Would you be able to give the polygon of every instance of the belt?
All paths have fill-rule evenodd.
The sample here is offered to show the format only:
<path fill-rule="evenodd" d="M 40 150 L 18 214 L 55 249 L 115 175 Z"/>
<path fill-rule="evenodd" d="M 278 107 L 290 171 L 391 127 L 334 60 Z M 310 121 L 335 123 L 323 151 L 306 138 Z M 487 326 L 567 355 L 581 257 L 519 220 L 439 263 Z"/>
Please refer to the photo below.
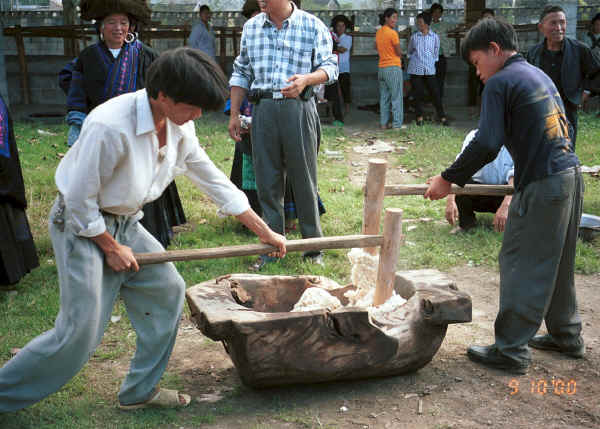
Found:
<path fill-rule="evenodd" d="M 281 92 L 261 91 L 257 96 L 257 98 L 262 99 L 277 99 L 284 98 Z"/>
<path fill-rule="evenodd" d="M 255 90 L 249 90 L 247 97 L 250 103 L 254 104 L 258 103 L 262 99 L 289 100 L 293 100 L 290 98 L 285 98 L 283 94 L 279 91 L 270 91 L 257 89 Z M 312 86 L 307 86 L 297 98 L 298 99 L 303 101 L 307 101 L 311 99 L 313 95 L 313 91 Z"/>
<path fill-rule="evenodd" d="M 264 99 L 284 99 L 283 94 L 279 91 L 254 90 L 250 90 L 248 93 L 248 99 L 251 103 L 255 104 L 259 102 L 259 100 Z"/>

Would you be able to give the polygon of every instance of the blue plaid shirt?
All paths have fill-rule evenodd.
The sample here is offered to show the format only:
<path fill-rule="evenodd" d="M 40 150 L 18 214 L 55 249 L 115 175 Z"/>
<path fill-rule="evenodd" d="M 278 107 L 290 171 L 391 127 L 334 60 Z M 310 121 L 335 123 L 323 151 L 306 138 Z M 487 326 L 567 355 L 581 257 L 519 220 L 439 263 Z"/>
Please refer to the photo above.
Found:
<path fill-rule="evenodd" d="M 435 32 L 431 31 L 426 35 L 419 31 L 411 35 L 408 47 L 409 62 L 407 70 L 408 73 L 414 75 L 435 75 L 436 73 L 435 63 L 438 61 L 440 46 L 439 38 Z"/>
<path fill-rule="evenodd" d="M 229 82 L 231 86 L 277 92 L 291 84 L 287 81 L 293 74 L 307 74 L 319 69 L 324 70 L 328 77 L 327 84 L 335 82 L 338 76 L 337 57 L 332 51 L 333 45 L 330 33 L 327 27 L 316 17 L 299 9 L 292 3 L 294 9 L 292 13 L 283 23 L 282 28 L 278 29 L 268 18 L 267 13 L 261 13 L 247 21 L 243 29 L 240 52 L 233 65 L 233 72 Z"/>

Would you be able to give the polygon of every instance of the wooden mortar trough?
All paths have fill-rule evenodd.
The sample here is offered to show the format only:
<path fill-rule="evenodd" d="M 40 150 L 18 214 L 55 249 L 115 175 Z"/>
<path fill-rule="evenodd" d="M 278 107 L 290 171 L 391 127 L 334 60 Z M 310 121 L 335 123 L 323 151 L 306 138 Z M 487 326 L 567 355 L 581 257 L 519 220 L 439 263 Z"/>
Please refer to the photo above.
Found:
<path fill-rule="evenodd" d="M 408 301 L 394 311 L 370 319 L 368 311 L 359 307 L 340 308 L 334 311 L 322 310 L 292 313 L 291 309 L 308 287 L 318 287 L 329 280 L 313 276 L 268 276 L 248 274 L 232 274 L 198 284 L 187 291 L 187 299 L 193 318 L 204 335 L 216 341 L 222 341 L 244 384 L 254 387 L 264 387 L 396 375 L 418 370 L 430 362 L 442 343 L 449 323 L 471 322 L 471 298 L 434 269 L 414 272 L 399 272 L 395 275 L 394 290 Z M 354 285 L 328 291 L 347 303 L 343 294 Z"/>

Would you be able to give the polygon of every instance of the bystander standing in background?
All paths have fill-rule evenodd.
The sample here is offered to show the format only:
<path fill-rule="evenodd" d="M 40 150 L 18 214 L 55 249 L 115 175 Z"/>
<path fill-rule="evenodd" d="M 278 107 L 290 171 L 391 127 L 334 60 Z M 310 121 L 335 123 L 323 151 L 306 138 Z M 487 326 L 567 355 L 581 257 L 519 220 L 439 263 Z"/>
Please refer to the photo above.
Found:
<path fill-rule="evenodd" d="M 447 64 L 446 58 L 453 50 L 452 42 L 448 37 L 448 32 L 455 26 L 441 18 L 444 10 L 441 4 L 435 3 L 430 7 L 430 12 L 432 19 L 430 26 L 430 29 L 437 34 L 440 41 L 440 47 L 438 59 L 435 64 L 436 74 L 436 79 L 439 87 L 440 99 L 443 99 L 444 95 L 445 77 L 446 76 Z"/>
<path fill-rule="evenodd" d="M 348 113 L 352 102 L 351 91 L 350 58 L 350 53 L 353 41 L 352 36 L 345 33 L 352 30 L 352 23 L 345 15 L 336 15 L 332 20 L 332 27 L 338 39 L 336 51 L 338 55 L 338 63 L 339 75 L 338 79 L 345 107 L 345 113 Z"/>
<path fill-rule="evenodd" d="M 438 118 L 443 125 L 447 126 L 448 122 L 442 104 L 436 79 L 436 73 L 435 66 L 439 53 L 440 42 L 438 37 L 434 32 L 430 31 L 431 15 L 425 11 L 417 15 L 417 27 L 419 31 L 415 32 L 411 37 L 408 47 L 409 62 L 408 69 L 411 79 L 411 83 L 414 89 L 414 102 L 416 117 L 416 125 L 423 125 L 424 121 L 422 106 L 424 98 L 424 90 L 426 86 L 433 101 L 437 114 Z"/>
<path fill-rule="evenodd" d="M 12 121 L 7 107 L 0 95 L 0 235 L 2 239 L 0 243 L 0 287 L 15 284 L 24 276 L 39 265 L 38 257 L 26 214 L 27 202 L 25 192 L 25 187 L 19 159 L 19 153 L 15 138 Z"/>
<path fill-rule="evenodd" d="M 566 14 L 562 7 L 549 5 L 542 11 L 538 25 L 538 29 L 544 36 L 544 40 L 530 49 L 527 54 L 527 60 L 532 64 L 540 68 L 551 78 L 559 92 L 564 104 L 566 115 L 572 127 L 571 139 L 574 149 L 576 144 L 578 115 L 578 108 L 586 101 L 590 94 L 590 82 L 589 77 L 600 71 L 600 59 L 592 55 L 591 49 L 581 42 L 566 36 L 566 29 L 567 25 Z"/>
<path fill-rule="evenodd" d="M 208 5 L 202 5 L 200 8 L 200 21 L 193 26 L 191 33 L 188 39 L 188 45 L 193 48 L 198 49 L 210 56 L 214 60 L 216 56 L 216 49 L 215 34 L 210 24 L 211 16 L 211 11 Z"/>
<path fill-rule="evenodd" d="M 403 84 L 401 61 L 402 50 L 400 44 L 399 36 L 396 30 L 398 18 L 398 13 L 396 9 L 392 8 L 387 8 L 379 18 L 381 27 L 376 33 L 375 42 L 375 47 L 379 55 L 378 72 L 378 76 L 380 96 L 380 128 L 384 129 L 391 128 L 403 128 L 403 98 L 402 94 Z M 392 122 L 390 126 L 390 105 L 391 104 Z"/>

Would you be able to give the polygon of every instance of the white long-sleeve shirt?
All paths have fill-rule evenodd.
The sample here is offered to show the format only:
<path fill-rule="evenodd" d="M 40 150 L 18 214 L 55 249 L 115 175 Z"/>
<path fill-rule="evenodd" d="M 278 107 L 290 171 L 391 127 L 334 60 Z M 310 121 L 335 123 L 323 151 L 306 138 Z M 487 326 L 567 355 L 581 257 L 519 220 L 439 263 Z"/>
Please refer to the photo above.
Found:
<path fill-rule="evenodd" d="M 68 218 L 79 236 L 92 237 L 103 233 L 106 229 L 101 211 L 117 215 L 143 217 L 141 210 L 146 203 L 156 200 L 176 176 L 184 174 L 218 206 L 219 215 L 238 215 L 251 208 L 244 193 L 235 187 L 223 172 L 218 169 L 200 146 L 196 135 L 193 120 L 179 126 L 167 119 L 166 144 L 160 149 L 146 89 L 116 97 L 99 106 L 88 115 L 83 125 L 79 139 L 60 162 L 55 175 L 55 181 L 59 191 L 64 197 Z"/>
<path fill-rule="evenodd" d="M 496 158 L 491 162 L 485 165 L 472 176 L 472 180 L 477 183 L 493 185 L 501 185 L 508 184 L 510 179 L 514 177 L 514 163 L 510 154 L 504 145 L 503 145 Z M 461 152 L 457 155 L 457 159 L 474 138 L 478 130 L 476 129 L 469 132 L 465 138 L 462 145 Z"/>

